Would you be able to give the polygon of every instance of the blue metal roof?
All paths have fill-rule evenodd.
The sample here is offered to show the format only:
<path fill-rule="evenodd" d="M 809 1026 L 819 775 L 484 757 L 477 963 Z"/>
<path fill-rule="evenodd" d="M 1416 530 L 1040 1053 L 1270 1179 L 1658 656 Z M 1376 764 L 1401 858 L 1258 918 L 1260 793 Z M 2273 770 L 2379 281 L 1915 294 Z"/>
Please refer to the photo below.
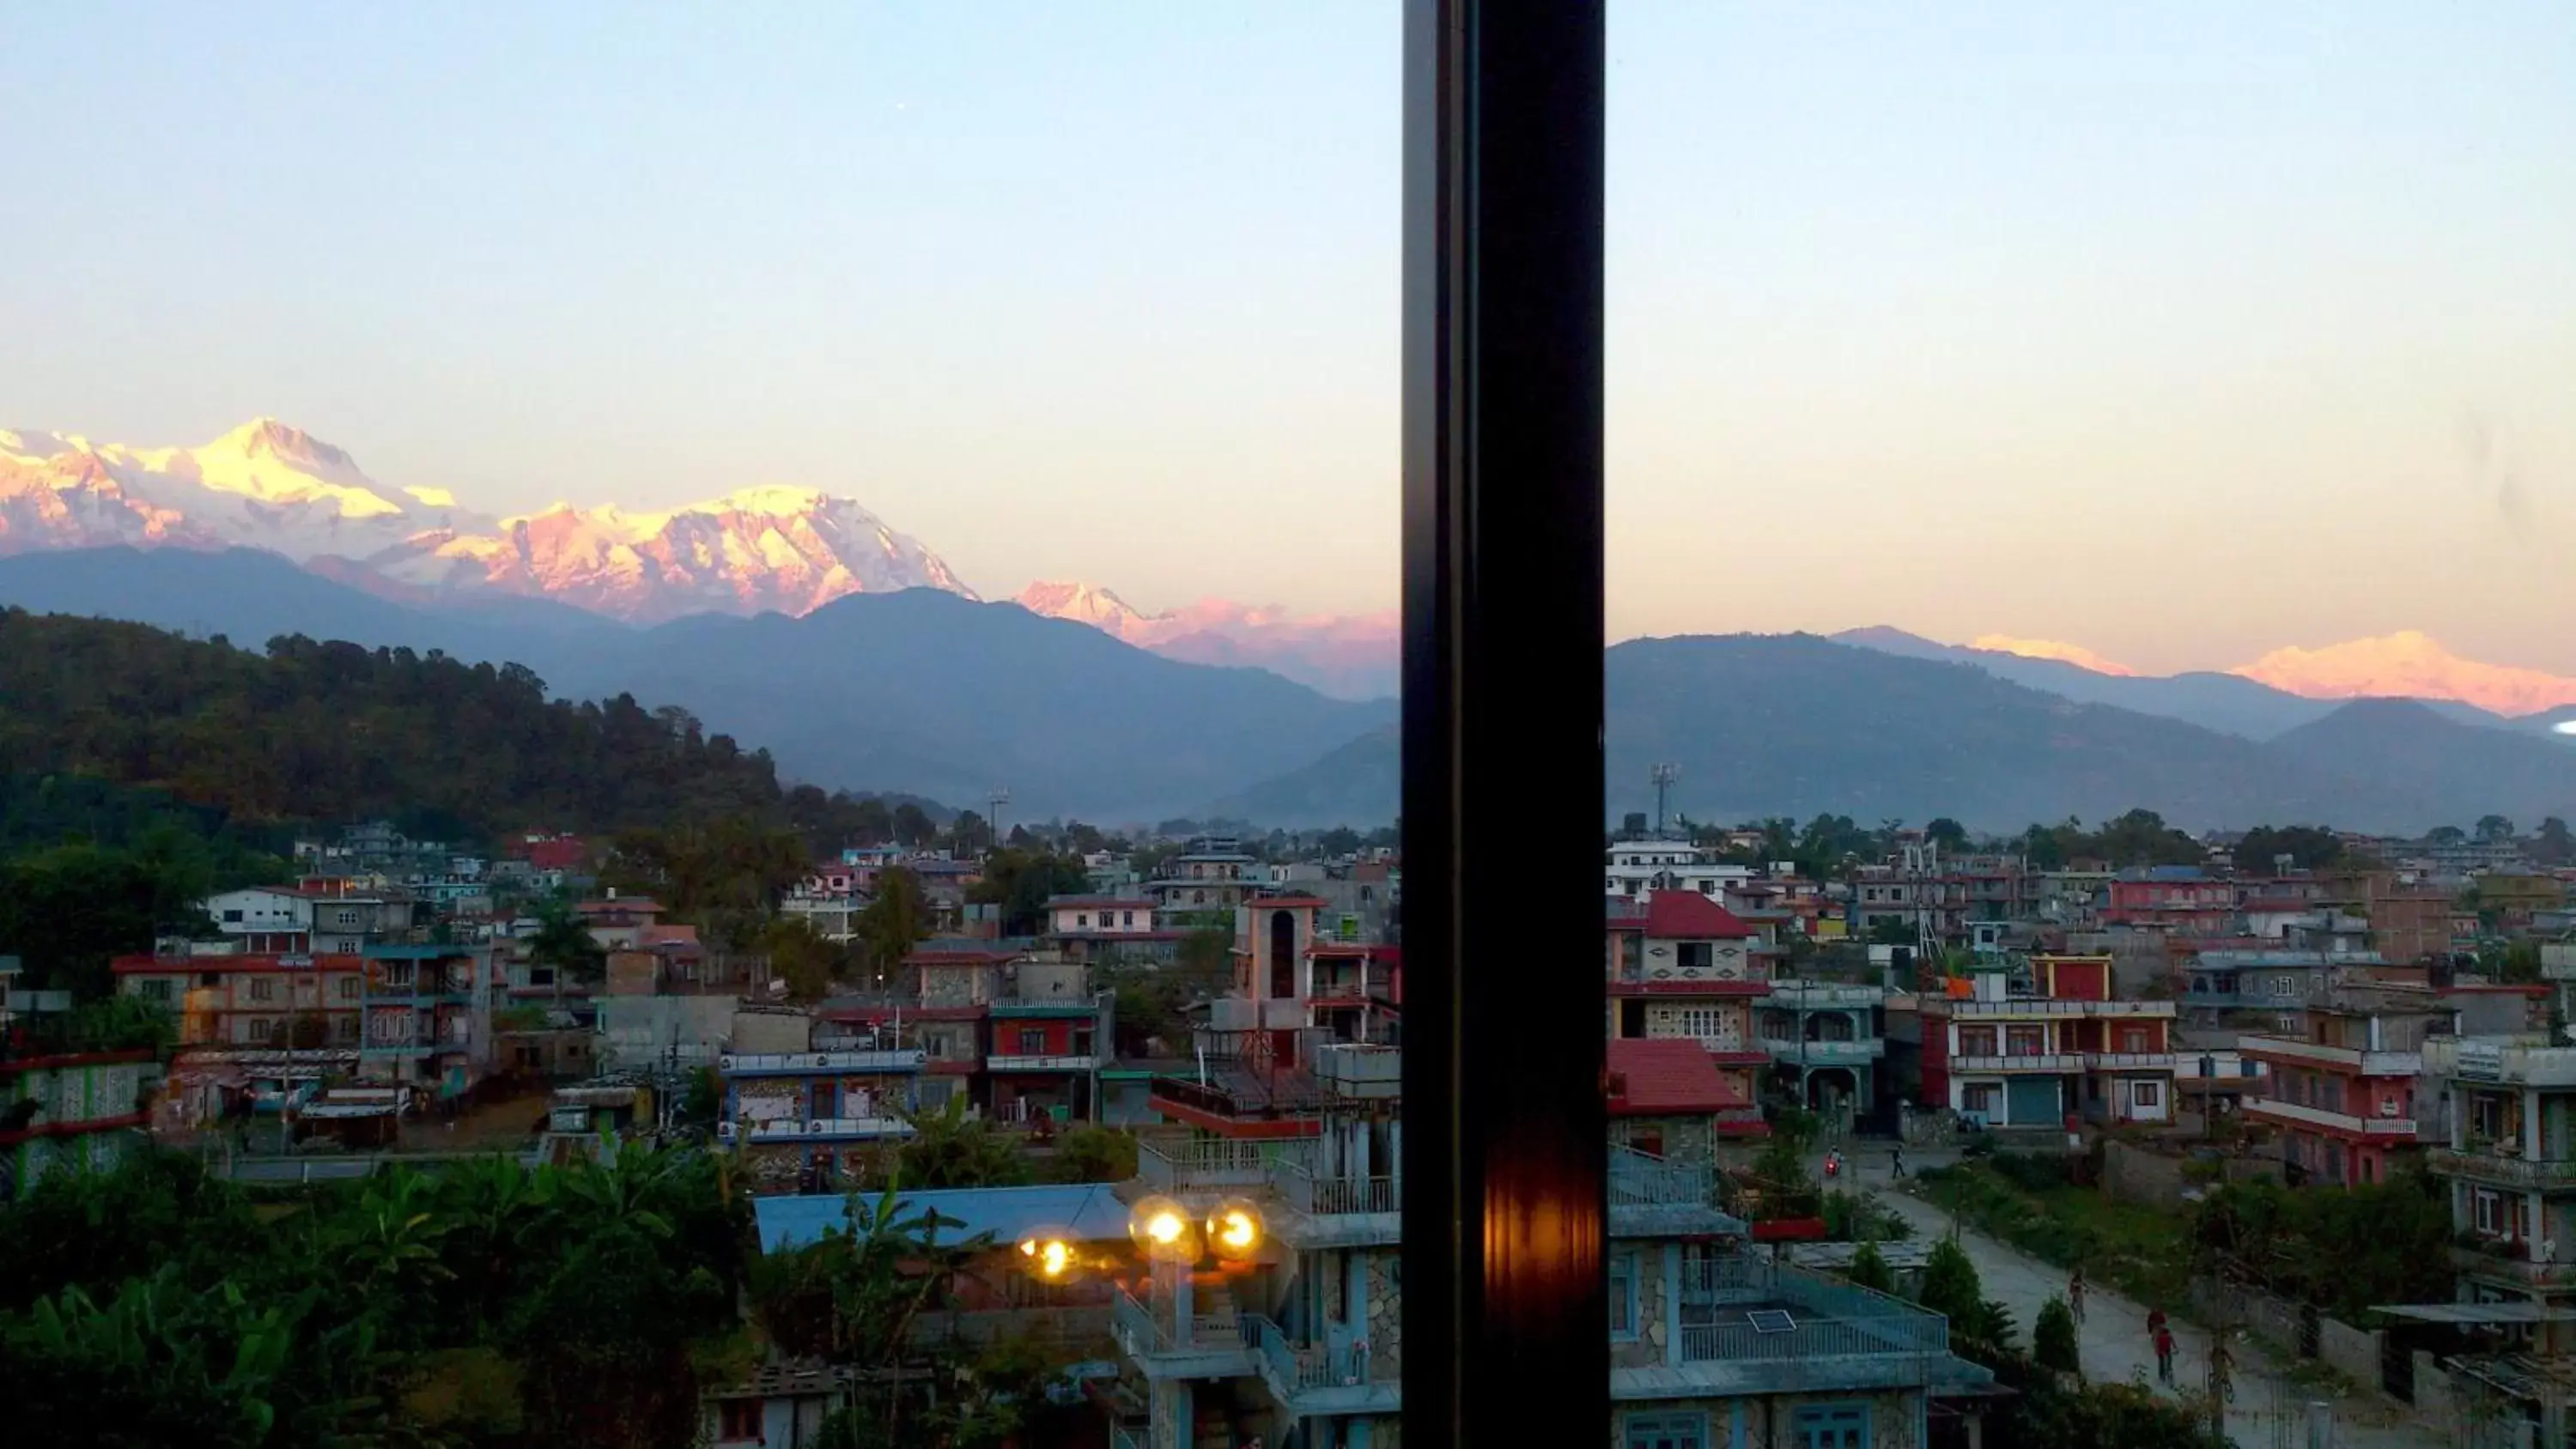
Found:
<path fill-rule="evenodd" d="M 900 1194 L 898 1212 L 906 1218 L 928 1208 L 964 1227 L 941 1226 L 939 1239 L 950 1243 L 989 1231 L 997 1242 L 1013 1242 L 1029 1231 L 1042 1227 L 1063 1231 L 1076 1241 L 1124 1240 L 1128 1236 L 1129 1210 L 1105 1183 L 1011 1188 L 987 1188 L 908 1192 Z M 755 1198 L 754 1207 L 763 1251 L 801 1247 L 820 1240 L 827 1229 L 846 1229 L 848 1200 L 844 1195 L 804 1194 Z M 862 1193 L 862 1200 L 872 1205 L 875 1196 Z"/>

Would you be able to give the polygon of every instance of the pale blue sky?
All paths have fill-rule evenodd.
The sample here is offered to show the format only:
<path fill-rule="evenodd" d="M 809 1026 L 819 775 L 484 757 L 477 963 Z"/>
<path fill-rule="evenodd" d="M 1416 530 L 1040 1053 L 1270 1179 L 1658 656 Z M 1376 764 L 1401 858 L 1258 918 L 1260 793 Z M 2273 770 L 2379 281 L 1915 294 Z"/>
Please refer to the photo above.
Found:
<path fill-rule="evenodd" d="M 1398 9 L 1387 3 L 976 4 L 15 6 L 2 19 L 0 421 L 144 443 L 197 441 L 265 412 L 347 446 L 376 477 L 512 512 L 555 500 L 664 505 L 767 480 L 855 493 L 995 595 L 1038 577 L 1088 577 L 1153 608 L 1205 594 L 1350 610 L 1392 601 L 1395 564 Z M 2420 626 L 2469 653 L 2576 670 L 2568 558 L 2576 516 L 2576 6 L 2549 3 L 1844 6 L 1617 0 L 1612 15 L 1611 604 L 1616 633 L 1897 624 L 1952 638 L 1993 631 L 2073 639 L 2141 665 L 2232 664 L 2274 645 Z"/>

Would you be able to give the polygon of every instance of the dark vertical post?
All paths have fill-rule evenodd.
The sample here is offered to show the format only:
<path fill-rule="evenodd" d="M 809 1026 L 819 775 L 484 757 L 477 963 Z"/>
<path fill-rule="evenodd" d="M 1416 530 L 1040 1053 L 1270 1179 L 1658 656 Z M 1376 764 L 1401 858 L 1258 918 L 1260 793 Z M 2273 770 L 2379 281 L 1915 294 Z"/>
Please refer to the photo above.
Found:
<path fill-rule="evenodd" d="M 1598 1443 L 1608 1421 L 1604 1056 L 1602 859 L 1604 11 L 1581 0 L 1407 0 L 1405 55 L 1403 814 L 1406 891 L 1405 1435 L 1409 1446 Z"/>

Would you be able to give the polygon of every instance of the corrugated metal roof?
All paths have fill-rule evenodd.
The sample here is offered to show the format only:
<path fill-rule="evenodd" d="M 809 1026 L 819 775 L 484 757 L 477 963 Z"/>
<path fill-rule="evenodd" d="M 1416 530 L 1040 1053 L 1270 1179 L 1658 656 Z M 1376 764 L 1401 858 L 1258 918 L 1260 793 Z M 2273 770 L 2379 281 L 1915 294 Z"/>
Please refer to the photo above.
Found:
<path fill-rule="evenodd" d="M 899 1195 L 898 1212 L 906 1218 L 927 1209 L 964 1226 L 941 1226 L 939 1239 L 952 1242 L 989 1232 L 997 1242 L 1013 1242 L 1032 1229 L 1047 1228 L 1064 1232 L 1077 1241 L 1123 1240 L 1128 1236 L 1129 1210 L 1105 1183 L 1011 1188 L 988 1188 L 909 1192 Z M 800 1247 L 820 1240 L 828 1229 L 847 1229 L 849 1199 L 837 1194 L 760 1197 L 753 1203 L 763 1251 Z M 874 1195 L 862 1194 L 861 1201 L 873 1205 Z"/>

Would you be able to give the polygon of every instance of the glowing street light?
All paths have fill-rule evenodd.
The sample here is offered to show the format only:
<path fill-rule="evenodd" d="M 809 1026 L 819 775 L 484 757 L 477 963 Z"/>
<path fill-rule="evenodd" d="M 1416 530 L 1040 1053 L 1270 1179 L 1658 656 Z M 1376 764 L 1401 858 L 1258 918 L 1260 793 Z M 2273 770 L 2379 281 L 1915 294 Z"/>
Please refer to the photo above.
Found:
<path fill-rule="evenodd" d="M 1064 1237 L 1049 1230 L 1040 1230 L 1019 1242 L 1018 1247 L 1026 1269 L 1041 1280 L 1051 1282 L 1064 1282 L 1073 1275 L 1079 1266 L 1072 1246 Z"/>
<path fill-rule="evenodd" d="M 1229 1199 L 1218 1206 L 1205 1222 L 1207 1239 L 1219 1257 L 1230 1260 L 1247 1260 L 1259 1249 L 1265 1233 L 1263 1220 L 1257 1207 L 1243 1199 Z"/>
<path fill-rule="evenodd" d="M 1157 1259 L 1189 1261 L 1197 1256 L 1196 1226 L 1191 1217 L 1177 1202 L 1167 1197 L 1147 1197 L 1137 1203 L 1131 1213 L 1130 1234 L 1140 1250 Z"/>

